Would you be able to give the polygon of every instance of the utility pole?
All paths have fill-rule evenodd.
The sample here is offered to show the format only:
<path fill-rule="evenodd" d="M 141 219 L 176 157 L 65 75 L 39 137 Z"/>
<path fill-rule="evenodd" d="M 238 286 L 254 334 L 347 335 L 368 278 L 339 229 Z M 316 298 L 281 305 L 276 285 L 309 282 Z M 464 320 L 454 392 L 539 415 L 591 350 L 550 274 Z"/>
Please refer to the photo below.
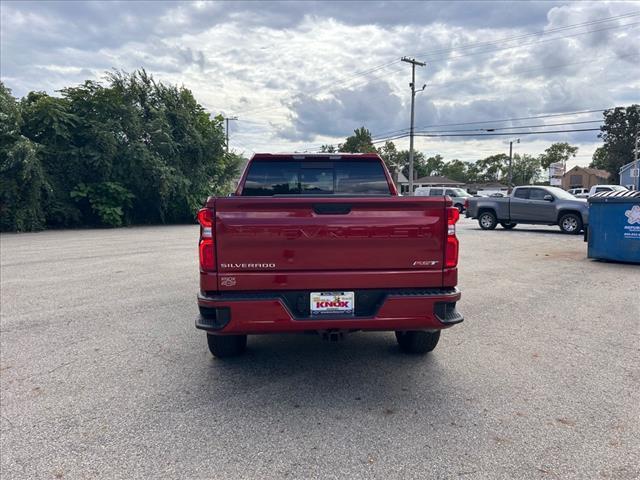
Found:
<path fill-rule="evenodd" d="M 417 61 L 414 58 L 402 57 L 401 61 L 412 64 L 412 80 L 410 84 L 412 96 L 411 99 L 411 110 L 410 133 L 409 165 L 409 195 L 412 196 L 414 195 L 413 185 L 414 181 L 414 121 L 415 105 L 415 97 L 416 93 L 415 84 L 415 69 L 416 65 L 425 67 L 426 63 Z M 424 90 L 427 84 L 425 84 L 420 91 Z"/>
<path fill-rule="evenodd" d="M 637 131 L 635 139 L 635 168 L 637 176 L 635 180 L 635 185 L 636 191 L 640 191 L 640 131 Z"/>
<path fill-rule="evenodd" d="M 226 127 L 225 131 L 226 133 L 226 153 L 229 153 L 229 121 L 232 120 L 238 120 L 238 116 L 234 116 L 232 117 L 225 117 Z"/>
<path fill-rule="evenodd" d="M 512 139 L 509 143 L 509 154 L 508 175 L 508 190 L 510 194 L 512 187 L 512 161 L 513 145 L 513 141 Z M 516 143 L 520 143 L 520 138 L 516 139 Z"/>

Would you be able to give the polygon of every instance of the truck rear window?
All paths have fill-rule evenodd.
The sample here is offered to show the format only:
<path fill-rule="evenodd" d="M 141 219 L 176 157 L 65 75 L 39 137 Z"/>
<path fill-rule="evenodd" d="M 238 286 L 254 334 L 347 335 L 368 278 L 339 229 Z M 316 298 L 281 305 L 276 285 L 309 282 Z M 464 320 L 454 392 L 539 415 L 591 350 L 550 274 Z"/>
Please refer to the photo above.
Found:
<path fill-rule="evenodd" d="M 242 192 L 243 196 L 304 195 L 390 195 L 389 186 L 381 163 L 377 161 L 315 161 L 311 160 L 293 161 L 254 161 L 250 165 Z"/>

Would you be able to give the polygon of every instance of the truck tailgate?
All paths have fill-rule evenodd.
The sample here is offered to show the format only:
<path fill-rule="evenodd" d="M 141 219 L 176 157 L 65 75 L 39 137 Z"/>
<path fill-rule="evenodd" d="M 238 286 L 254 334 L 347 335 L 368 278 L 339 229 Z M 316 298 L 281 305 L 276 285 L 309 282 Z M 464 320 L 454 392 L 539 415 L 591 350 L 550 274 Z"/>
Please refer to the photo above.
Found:
<path fill-rule="evenodd" d="M 299 198 L 272 197 L 267 200 L 255 197 L 230 197 L 215 199 L 215 239 L 219 289 L 242 291 L 280 289 L 359 289 L 366 288 L 441 287 L 443 280 L 443 256 L 447 225 L 444 197 L 391 197 L 313 197 Z"/>

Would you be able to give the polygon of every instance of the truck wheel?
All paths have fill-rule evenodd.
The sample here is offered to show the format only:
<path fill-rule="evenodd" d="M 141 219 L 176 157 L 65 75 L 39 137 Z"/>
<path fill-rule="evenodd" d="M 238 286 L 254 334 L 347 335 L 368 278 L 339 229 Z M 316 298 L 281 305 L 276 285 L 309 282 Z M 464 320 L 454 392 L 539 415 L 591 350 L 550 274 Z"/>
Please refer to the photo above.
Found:
<path fill-rule="evenodd" d="M 440 331 L 431 332 L 423 331 L 396 331 L 395 333 L 397 341 L 401 350 L 406 353 L 419 354 L 424 354 L 433 350 L 436 346 L 439 340 L 440 335 Z"/>
<path fill-rule="evenodd" d="M 209 350 L 215 357 L 222 358 L 234 356 L 242 354 L 245 351 L 247 343 L 247 335 L 219 335 L 207 334 L 207 339 Z"/>
<path fill-rule="evenodd" d="M 496 228 L 497 224 L 497 220 L 496 216 L 493 212 L 487 211 L 481 214 L 478 219 L 479 225 L 481 229 L 486 230 L 492 230 Z"/>
<path fill-rule="evenodd" d="M 561 216 L 558 223 L 560 228 L 563 233 L 568 234 L 579 234 L 583 227 L 581 218 L 577 215 L 572 213 L 568 213 Z"/>
<path fill-rule="evenodd" d="M 514 227 L 518 224 L 516 223 L 500 222 L 501 227 L 508 230 L 515 228 Z"/>
<path fill-rule="evenodd" d="M 460 204 L 461 203 L 457 203 L 453 206 L 458 209 L 460 213 L 463 213 L 464 209 L 464 205 Z"/>

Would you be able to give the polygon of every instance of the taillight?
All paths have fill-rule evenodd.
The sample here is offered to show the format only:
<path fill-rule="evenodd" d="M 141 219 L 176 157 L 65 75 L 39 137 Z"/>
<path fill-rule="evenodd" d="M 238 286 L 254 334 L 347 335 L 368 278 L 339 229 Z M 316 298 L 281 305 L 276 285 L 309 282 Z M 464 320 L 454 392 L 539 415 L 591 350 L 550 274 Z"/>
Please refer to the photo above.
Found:
<path fill-rule="evenodd" d="M 451 268 L 456 267 L 458 263 L 459 243 L 456 234 L 455 224 L 459 220 L 460 214 L 458 209 L 454 207 L 447 207 L 447 236 L 445 248 L 445 268 Z"/>
<path fill-rule="evenodd" d="M 204 208 L 198 211 L 197 218 L 201 227 L 200 231 L 199 254 L 200 268 L 204 271 L 216 271 L 216 264 L 214 240 L 213 235 L 213 210 L 206 208 Z"/>
<path fill-rule="evenodd" d="M 465 211 L 468 210 L 469 204 L 469 200 L 470 199 L 466 198 L 464 203 L 464 207 Z"/>

